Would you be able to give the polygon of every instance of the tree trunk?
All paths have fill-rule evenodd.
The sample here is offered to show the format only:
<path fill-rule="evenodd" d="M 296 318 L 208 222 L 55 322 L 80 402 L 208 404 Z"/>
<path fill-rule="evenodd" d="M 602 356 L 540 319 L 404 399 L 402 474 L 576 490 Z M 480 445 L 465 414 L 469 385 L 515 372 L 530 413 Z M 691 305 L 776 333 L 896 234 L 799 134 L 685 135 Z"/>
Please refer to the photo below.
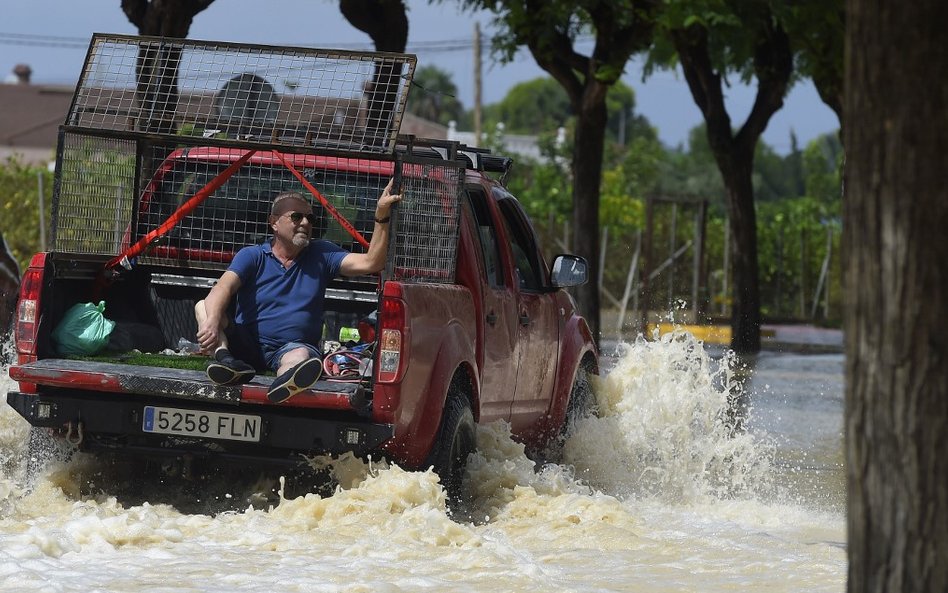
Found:
<path fill-rule="evenodd" d="M 731 347 L 736 353 L 745 354 L 759 352 L 761 347 L 760 334 L 761 318 L 756 216 L 752 182 L 753 152 L 732 149 L 730 153 L 718 157 L 727 194 L 727 203 L 732 241 L 730 245 L 734 281 L 732 313 L 732 336 Z"/>
<path fill-rule="evenodd" d="M 407 43 L 408 31 L 408 20 L 403 0 L 340 0 L 340 10 L 344 17 L 355 27 L 369 35 L 373 42 L 377 51 L 404 52 Z M 391 63 L 376 62 L 373 80 L 365 89 L 366 115 L 366 136 L 364 140 L 368 145 L 377 146 L 385 144 L 392 132 L 392 116 L 394 109 L 402 74 L 399 67 Z"/>
<path fill-rule="evenodd" d="M 574 166 L 573 187 L 574 251 L 587 260 L 589 281 L 577 289 L 578 304 L 589 325 L 593 338 L 599 344 L 601 322 L 600 313 L 600 297 L 598 284 L 600 251 L 599 238 L 599 202 L 607 112 L 605 98 L 608 87 L 590 77 L 587 82 L 578 111 L 572 162 Z"/>
<path fill-rule="evenodd" d="M 739 353 L 757 353 L 760 349 L 760 332 L 761 318 L 755 206 L 752 179 L 754 150 L 772 115 L 782 107 L 793 65 L 789 39 L 785 31 L 767 14 L 748 20 L 749 31 L 755 35 L 754 69 L 758 84 L 755 102 L 744 124 L 734 133 L 724 99 L 723 80 L 713 63 L 708 29 L 695 25 L 670 32 L 689 88 L 706 121 L 709 143 L 727 190 L 735 286 L 732 313 L 732 349 Z"/>
<path fill-rule="evenodd" d="M 574 251 L 588 261 L 589 281 L 577 289 L 578 306 L 588 322 L 594 341 L 600 341 L 599 246 L 599 197 L 604 151 L 605 130 L 607 122 L 605 96 L 609 87 L 616 83 L 631 55 L 645 49 L 652 43 L 656 13 L 661 3 L 657 0 L 636 0 L 634 7 L 628 2 L 563 3 L 544 0 L 511 0 L 491 5 L 492 11 L 502 6 L 506 13 L 500 19 L 519 44 L 526 44 L 538 65 L 552 76 L 565 90 L 577 120 L 573 153 L 573 179 Z M 596 37 L 594 47 L 589 56 L 577 52 L 573 46 L 576 22 L 587 22 Z"/>
<path fill-rule="evenodd" d="M 948 18 L 948 5 L 942 0 L 919 0 L 907 3 L 884 0 L 849 0 L 847 14 L 846 98 L 844 103 L 846 162 L 843 240 L 847 305 L 844 317 L 847 355 L 846 408 L 845 416 L 848 495 L 848 592 L 948 592 L 948 366 L 948 271 L 948 189 L 944 177 L 945 155 L 948 151 L 948 52 L 944 51 L 943 30 Z"/>
<path fill-rule="evenodd" d="M 178 84 L 178 68 L 181 57 L 181 49 L 152 44 L 140 46 L 136 68 L 137 84 L 137 96 L 143 119 L 137 123 L 140 130 L 157 133 L 173 133 L 175 129 L 175 116 L 179 99 Z M 140 35 L 176 38 L 186 38 L 194 17 L 209 6 L 215 0 L 121 0 L 121 6 L 129 21 L 137 27 Z"/>
<path fill-rule="evenodd" d="M 138 123 L 138 129 L 145 132 L 167 134 L 174 133 L 176 124 L 175 118 L 179 100 L 178 83 L 178 72 L 181 56 L 181 49 L 160 44 L 143 44 L 140 48 L 136 66 L 137 86 L 137 97 L 142 116 Z"/>

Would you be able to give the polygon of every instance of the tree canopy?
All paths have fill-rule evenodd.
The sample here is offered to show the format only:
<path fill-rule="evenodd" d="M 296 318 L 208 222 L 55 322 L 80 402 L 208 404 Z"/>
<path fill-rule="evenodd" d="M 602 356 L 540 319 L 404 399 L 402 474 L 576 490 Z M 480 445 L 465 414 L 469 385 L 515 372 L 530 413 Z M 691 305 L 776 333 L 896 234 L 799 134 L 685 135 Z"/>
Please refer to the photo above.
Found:
<path fill-rule="evenodd" d="M 458 97 L 458 89 L 452 79 L 451 74 L 433 65 L 426 65 L 419 68 L 415 71 L 407 103 L 406 110 L 420 117 L 445 125 L 452 121 L 460 122 L 464 115 L 464 109 Z"/>
<path fill-rule="evenodd" d="M 795 9 L 793 3 L 763 0 L 748 2 L 717 0 L 667 0 L 660 15 L 655 42 L 647 64 L 647 68 L 681 66 L 692 95 L 706 122 L 708 143 L 722 176 L 726 190 L 732 236 L 735 285 L 731 345 L 737 352 L 757 352 L 760 348 L 760 293 L 755 201 L 754 158 L 768 159 L 769 154 L 759 154 L 757 145 L 773 114 L 783 107 L 783 100 L 799 73 L 795 65 L 804 47 L 811 48 L 804 40 L 792 40 L 791 34 L 802 35 L 807 31 L 806 22 L 835 11 L 835 4 L 820 6 L 812 3 L 806 5 L 807 10 Z M 735 128 L 727 108 L 724 91 L 730 76 L 746 82 L 753 81 L 757 89 L 755 101 L 745 121 Z M 829 63 L 835 58 L 811 53 L 808 64 Z M 756 180 L 761 192 L 770 189 L 767 177 Z"/>
<path fill-rule="evenodd" d="M 587 259 L 591 278 L 599 277 L 599 210 L 607 116 L 606 96 L 608 89 L 618 81 L 631 55 L 650 47 L 654 23 L 653 13 L 659 5 L 659 0 L 590 0 L 578 3 L 564 0 L 462 0 L 463 5 L 487 9 L 493 12 L 501 32 L 494 38 L 494 50 L 508 62 L 520 47 L 525 46 L 541 68 L 550 74 L 565 91 L 576 119 L 572 160 L 573 171 L 572 188 L 574 224 L 586 232 L 574 234 L 574 251 Z M 599 339 L 600 301 L 599 288 L 593 281 L 577 289 L 579 305 L 595 338 Z M 587 55 L 580 52 L 576 44 L 580 35 L 592 35 L 594 48 Z"/>

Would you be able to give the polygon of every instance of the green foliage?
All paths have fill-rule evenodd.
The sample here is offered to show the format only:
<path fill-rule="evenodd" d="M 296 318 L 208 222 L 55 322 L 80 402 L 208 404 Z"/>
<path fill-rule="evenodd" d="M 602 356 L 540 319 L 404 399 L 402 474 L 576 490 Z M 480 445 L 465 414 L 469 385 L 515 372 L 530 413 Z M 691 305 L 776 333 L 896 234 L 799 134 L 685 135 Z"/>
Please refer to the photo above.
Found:
<path fill-rule="evenodd" d="M 106 148 L 92 141 L 68 146 L 66 164 L 61 172 L 59 201 L 64 213 L 57 222 L 57 244 L 67 244 L 89 252 L 115 253 L 116 228 L 120 231 L 128 224 L 134 191 L 135 167 L 134 156 Z M 52 247 L 52 203 L 54 176 L 45 166 L 26 165 L 13 157 L 0 164 L 0 230 L 22 270 L 34 254 Z M 43 193 L 42 210 L 43 219 L 41 234 L 39 189 L 41 184 Z"/>
<path fill-rule="evenodd" d="M 612 164 L 604 171 L 600 197 L 600 224 L 610 226 L 612 237 L 619 241 L 635 235 L 643 224 L 643 200 L 657 186 L 666 156 L 665 150 L 656 138 L 646 135 L 636 136 L 625 148 L 613 145 L 616 155 Z M 542 163 L 518 158 L 507 186 L 519 199 L 533 220 L 541 221 L 554 232 L 561 232 L 563 224 L 569 224 L 573 217 L 571 194 L 572 179 L 568 165 L 572 147 L 569 142 L 562 146 L 555 146 L 554 134 L 541 134 L 539 141 L 544 158 Z M 550 243 L 548 252 L 552 253 L 554 246 Z M 488 136 L 488 146 L 493 141 Z"/>
<path fill-rule="evenodd" d="M 461 5 L 471 9 L 485 9 L 495 14 L 494 25 L 498 32 L 492 39 L 492 51 L 497 58 L 504 62 L 512 62 L 518 51 L 532 39 L 536 52 L 541 56 L 550 56 L 553 52 L 553 47 L 563 35 L 571 39 L 589 30 L 590 18 L 582 4 L 563 0 L 548 0 L 537 5 L 519 0 L 461 0 Z M 632 0 L 616 0 L 618 10 L 631 16 L 633 5 Z"/>
<path fill-rule="evenodd" d="M 12 253 L 23 270 L 33 254 L 41 250 L 40 237 L 40 212 L 39 189 L 42 182 L 43 199 L 42 203 L 46 235 L 48 239 L 53 181 L 53 177 L 46 167 L 26 165 L 15 158 L 10 158 L 0 165 L 0 222 L 0 229 Z"/>
<path fill-rule="evenodd" d="M 803 152 L 802 160 L 805 177 L 805 194 L 827 205 L 839 202 L 842 189 L 841 173 L 843 164 L 843 151 L 837 132 L 821 136 L 809 144 Z"/>
<path fill-rule="evenodd" d="M 129 223 L 136 193 L 135 182 L 135 154 L 111 147 L 107 139 L 90 136 L 70 139 L 67 135 L 57 199 L 59 211 L 55 221 L 56 248 L 60 250 L 73 250 L 86 253 L 115 254 L 119 251 L 122 234 Z"/>
<path fill-rule="evenodd" d="M 502 121 L 507 132 L 517 134 L 535 134 L 552 131 L 566 125 L 572 114 L 569 100 L 561 85 L 549 77 L 541 77 L 512 86 L 501 101 L 488 107 L 485 111 L 485 120 L 490 128 Z"/>
<path fill-rule="evenodd" d="M 498 123 L 504 123 L 506 133 L 519 134 L 537 134 L 551 132 L 560 127 L 571 127 L 575 125 L 575 119 L 568 96 L 560 84 L 550 77 L 540 77 L 513 86 L 501 101 L 487 106 L 484 111 L 486 127 L 493 128 Z M 627 143 L 638 137 L 643 136 L 653 139 L 657 138 L 657 134 L 646 118 L 635 113 L 635 91 L 623 82 L 619 81 L 609 88 L 606 96 L 607 118 L 607 139 L 612 142 Z"/>
<path fill-rule="evenodd" d="M 670 40 L 670 32 L 699 28 L 707 30 L 709 35 L 709 55 L 713 68 L 724 77 L 734 74 L 744 83 L 748 83 L 755 78 L 753 63 L 761 32 L 772 17 L 770 9 L 773 3 L 768 0 L 756 0 L 737 2 L 726 0 L 665 0 L 663 7 L 657 18 L 659 34 L 650 52 L 646 70 L 647 75 L 655 68 L 669 68 L 677 65 L 677 56 Z"/>
<path fill-rule="evenodd" d="M 801 155 L 797 149 L 785 157 L 780 156 L 770 147 L 761 141 L 756 147 L 752 180 L 754 185 L 755 197 L 756 201 L 770 201 L 782 198 L 791 198 L 803 195 L 804 187 L 804 182 L 799 164 Z"/>
<path fill-rule="evenodd" d="M 654 194 L 663 170 L 663 163 L 667 157 L 665 150 L 656 139 L 641 136 L 634 139 L 625 150 L 623 159 L 614 167 L 604 171 L 600 202 L 600 212 L 601 224 L 611 226 L 623 236 L 633 236 L 644 225 L 644 198 Z"/>
<path fill-rule="evenodd" d="M 762 300 L 762 312 L 766 315 L 779 318 L 791 317 L 806 318 L 810 316 L 822 265 L 827 253 L 828 236 L 832 234 L 830 254 L 835 254 L 838 262 L 840 227 L 838 215 L 839 203 L 829 205 L 809 196 L 759 204 L 758 212 L 758 232 L 759 266 Z M 839 315 L 841 303 L 840 294 L 831 292 L 832 309 Z M 838 278 L 838 264 L 832 273 Z"/>
<path fill-rule="evenodd" d="M 445 125 L 452 121 L 460 121 L 464 111 L 461 103 L 458 98 L 458 89 L 452 79 L 451 74 L 435 66 L 428 65 L 418 68 L 415 72 L 408 96 L 406 110 L 418 116 Z"/>
<path fill-rule="evenodd" d="M 835 132 L 816 139 L 803 151 L 799 150 L 795 138 L 791 136 L 792 151 L 786 156 L 781 156 L 765 143 L 759 142 L 754 158 L 752 179 L 755 190 L 755 198 L 759 201 L 770 201 L 803 196 L 822 197 L 826 202 L 838 199 L 840 191 L 839 170 L 841 166 L 842 148 Z M 668 193 L 681 194 L 692 194 L 699 190 L 724 198 L 724 189 L 717 166 L 707 140 L 705 123 L 690 130 L 689 152 L 677 151 L 677 158 L 673 157 L 673 166 L 664 178 L 663 187 Z"/>
<path fill-rule="evenodd" d="M 538 225 L 548 253 L 555 251 L 552 238 L 563 224 L 572 220 L 572 182 L 569 169 L 568 156 L 571 151 L 571 146 L 556 146 L 553 135 L 549 133 L 541 136 L 539 140 L 544 159 L 539 162 L 524 158 L 517 159 L 508 181 L 508 188 L 520 201 L 530 216 Z"/>
<path fill-rule="evenodd" d="M 845 13 L 843 0 L 796 0 L 792 2 L 773 3 L 773 8 L 792 41 L 796 58 L 796 66 L 800 74 L 813 80 L 822 99 L 840 116 L 842 107 L 843 63 L 844 49 Z"/>
<path fill-rule="evenodd" d="M 721 175 L 709 146 L 706 133 L 706 127 L 702 124 L 692 129 L 689 134 L 688 150 L 679 148 L 668 152 L 665 159 L 659 162 L 660 174 L 653 192 L 659 196 L 698 197 L 709 200 L 712 204 L 723 204 L 725 197 L 725 190 Z"/>
<path fill-rule="evenodd" d="M 690 150 L 668 150 L 658 141 L 641 135 L 624 147 L 611 145 L 611 158 L 603 173 L 600 202 L 601 234 L 607 237 L 603 278 L 605 289 L 617 297 L 623 293 L 629 266 L 645 224 L 645 199 L 651 197 L 685 200 L 674 207 L 671 202 L 655 201 L 653 235 L 653 266 L 670 256 L 672 249 L 694 239 L 695 200 L 709 201 L 705 240 L 708 292 L 704 296 L 708 314 L 723 314 L 731 297 L 721 292 L 724 280 L 725 242 L 727 219 L 723 184 L 701 125 L 692 130 Z M 769 318 L 810 319 L 815 292 L 826 253 L 828 230 L 834 231 L 830 275 L 830 320 L 823 319 L 823 298 L 821 292 L 816 321 L 837 323 L 841 306 L 839 254 L 840 171 L 841 152 L 836 134 L 828 134 L 785 156 L 778 155 L 767 145 L 760 145 L 761 158 L 755 159 L 755 182 L 766 187 L 757 191 L 769 198 L 758 203 L 758 232 L 762 313 Z M 517 160 L 507 187 L 518 196 L 537 227 L 547 256 L 572 247 L 562 241 L 580 230 L 572 224 L 568 159 L 570 146 L 555 147 L 551 134 L 540 138 L 547 160 L 540 163 Z M 692 260 L 690 251 L 659 275 L 653 284 L 654 307 L 669 307 L 669 289 L 676 299 L 691 300 Z M 796 190 L 804 178 L 806 193 Z"/>

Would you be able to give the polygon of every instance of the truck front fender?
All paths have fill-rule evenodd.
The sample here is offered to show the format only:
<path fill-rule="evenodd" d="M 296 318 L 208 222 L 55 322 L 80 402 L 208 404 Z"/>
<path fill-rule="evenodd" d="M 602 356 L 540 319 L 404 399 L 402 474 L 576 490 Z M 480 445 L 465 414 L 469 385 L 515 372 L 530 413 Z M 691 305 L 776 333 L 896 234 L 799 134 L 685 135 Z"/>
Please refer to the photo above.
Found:
<path fill-rule="evenodd" d="M 566 321 L 560 345 L 559 361 L 553 395 L 548 413 L 538 427 L 540 440 L 544 442 L 558 435 L 565 421 L 573 384 L 581 365 L 588 364 L 588 370 L 593 374 L 599 374 L 598 352 L 586 320 L 580 315 L 574 314 Z M 584 364 L 584 360 L 590 361 Z"/>

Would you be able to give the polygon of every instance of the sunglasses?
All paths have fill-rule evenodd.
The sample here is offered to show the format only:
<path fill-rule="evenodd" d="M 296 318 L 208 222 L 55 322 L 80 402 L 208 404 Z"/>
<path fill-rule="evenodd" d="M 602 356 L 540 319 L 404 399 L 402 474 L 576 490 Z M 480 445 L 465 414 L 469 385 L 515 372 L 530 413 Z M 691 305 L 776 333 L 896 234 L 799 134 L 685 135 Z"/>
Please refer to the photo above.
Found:
<path fill-rule="evenodd" d="M 311 223 L 309 224 L 315 225 L 318 219 L 314 213 L 309 213 L 291 212 L 287 214 L 287 215 L 294 224 L 298 224 L 301 223 L 304 217 Z"/>

